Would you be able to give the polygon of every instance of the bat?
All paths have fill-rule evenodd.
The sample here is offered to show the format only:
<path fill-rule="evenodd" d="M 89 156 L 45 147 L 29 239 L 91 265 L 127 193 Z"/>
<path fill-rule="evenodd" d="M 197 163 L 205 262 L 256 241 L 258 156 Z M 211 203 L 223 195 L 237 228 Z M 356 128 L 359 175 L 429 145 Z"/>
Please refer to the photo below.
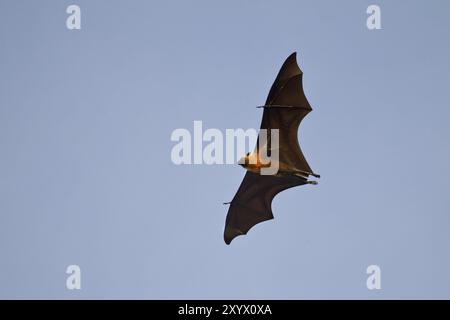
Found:
<path fill-rule="evenodd" d="M 298 140 L 298 128 L 302 120 L 312 109 L 303 91 L 302 79 L 303 73 L 297 63 L 295 51 L 286 60 L 282 66 L 269 92 L 265 105 L 258 107 L 264 109 L 260 128 L 269 132 L 274 129 L 278 129 L 278 170 L 276 174 L 270 175 L 261 174 L 262 164 L 257 158 L 264 147 L 269 156 L 272 151 L 271 135 L 267 134 L 267 142 L 261 147 L 258 139 L 256 148 L 251 154 L 249 153 L 238 163 L 246 169 L 246 173 L 240 187 L 230 203 L 226 203 L 230 205 L 226 218 L 224 234 L 224 242 L 229 245 L 235 237 L 246 234 L 251 228 L 257 224 L 274 218 L 271 207 L 273 198 L 281 191 L 297 186 L 308 184 L 317 184 L 317 181 L 308 180 L 309 176 L 320 178 L 318 174 L 314 173 L 307 162 L 300 148 Z"/>

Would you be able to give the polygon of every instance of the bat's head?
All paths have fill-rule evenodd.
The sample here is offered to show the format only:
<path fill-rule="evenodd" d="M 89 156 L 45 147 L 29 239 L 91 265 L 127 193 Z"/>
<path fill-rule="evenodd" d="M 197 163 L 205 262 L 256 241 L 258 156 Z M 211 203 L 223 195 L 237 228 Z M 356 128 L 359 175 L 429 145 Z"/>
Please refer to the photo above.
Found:
<path fill-rule="evenodd" d="M 245 156 L 241 158 L 238 162 L 239 165 L 245 168 L 248 165 L 249 161 L 250 152 L 248 152 Z"/>
<path fill-rule="evenodd" d="M 240 165 L 246 169 L 251 171 L 258 172 L 261 168 L 262 167 L 266 167 L 270 165 L 271 164 L 265 164 L 261 163 L 259 156 L 257 152 L 253 152 L 253 153 L 248 152 L 245 156 L 240 159 L 238 163 Z"/>

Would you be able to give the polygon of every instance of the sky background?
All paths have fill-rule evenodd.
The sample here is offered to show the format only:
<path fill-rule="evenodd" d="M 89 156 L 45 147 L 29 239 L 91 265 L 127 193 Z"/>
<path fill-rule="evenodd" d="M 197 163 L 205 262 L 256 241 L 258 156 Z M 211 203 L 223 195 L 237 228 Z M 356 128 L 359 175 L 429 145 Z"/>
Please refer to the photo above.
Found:
<path fill-rule="evenodd" d="M 278 1 L 0 1 L 0 298 L 80 298 L 195 299 L 199 298 L 272 299 L 335 298 L 343 299 L 450 298 L 450 89 L 450 2 L 446 1 Z M 300 142 L 306 158 L 314 171 L 322 175 L 319 185 L 294 188 L 279 194 L 273 202 L 274 220 L 255 226 L 247 236 L 236 238 L 229 247 L 223 242 L 223 228 L 228 207 L 221 203 L 232 200 L 245 172 L 238 165 L 174 165 L 170 159 L 172 130 L 179 128 L 193 129 L 193 120 L 202 120 L 204 128 L 258 128 L 262 112 L 254 107 L 263 104 L 283 60 L 295 50 L 304 75 L 304 90 L 314 110 L 305 118 L 300 129 Z M 66 266 L 77 263 L 82 270 L 82 290 L 66 290 Z M 381 291 L 366 289 L 366 268 L 373 263 L 382 267 Z M 82 13 L 81 31 L 66 29 L 66 7 L 78 3 Z M 367 7 L 373 3 L 381 6 L 382 30 L 367 30 Z"/>

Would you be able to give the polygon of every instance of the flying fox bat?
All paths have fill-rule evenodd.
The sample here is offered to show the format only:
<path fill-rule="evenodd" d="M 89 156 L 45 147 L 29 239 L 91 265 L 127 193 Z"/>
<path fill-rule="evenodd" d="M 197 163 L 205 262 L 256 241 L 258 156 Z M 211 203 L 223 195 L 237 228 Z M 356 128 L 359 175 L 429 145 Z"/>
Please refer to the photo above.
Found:
<path fill-rule="evenodd" d="M 306 184 L 317 184 L 317 182 L 308 180 L 309 175 L 318 178 L 321 177 L 313 172 L 302 153 L 298 141 L 298 128 L 301 121 L 312 109 L 303 91 L 302 80 L 303 73 L 298 66 L 295 51 L 286 60 L 282 66 L 269 92 L 265 105 L 260 107 L 264 109 L 260 129 L 265 129 L 267 133 L 272 129 L 278 129 L 278 172 L 273 175 L 263 175 L 261 171 L 263 166 L 260 161 L 249 161 L 254 155 L 259 156 L 259 138 L 256 149 L 252 154 L 248 153 L 240 163 L 247 171 L 243 180 L 236 194 L 231 202 L 226 219 L 224 234 L 225 243 L 229 245 L 235 237 L 246 234 L 255 225 L 261 222 L 273 219 L 271 206 L 273 198 L 280 192 L 289 188 Z M 266 148 L 267 155 L 271 153 L 271 135 L 268 135 L 267 142 L 262 148 Z"/>

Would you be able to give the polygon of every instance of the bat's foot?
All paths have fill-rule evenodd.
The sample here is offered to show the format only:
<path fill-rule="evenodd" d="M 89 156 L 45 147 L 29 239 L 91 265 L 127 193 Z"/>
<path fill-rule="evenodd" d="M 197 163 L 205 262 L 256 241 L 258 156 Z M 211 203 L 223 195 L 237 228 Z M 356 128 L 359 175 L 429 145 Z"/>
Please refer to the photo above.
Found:
<path fill-rule="evenodd" d="M 304 171 L 295 171 L 296 175 L 302 177 L 306 177 L 306 178 L 310 175 L 316 178 L 320 178 L 321 176 L 318 174 L 312 172 Z"/>
<path fill-rule="evenodd" d="M 316 181 L 307 181 L 308 184 L 316 185 L 319 183 Z"/>

